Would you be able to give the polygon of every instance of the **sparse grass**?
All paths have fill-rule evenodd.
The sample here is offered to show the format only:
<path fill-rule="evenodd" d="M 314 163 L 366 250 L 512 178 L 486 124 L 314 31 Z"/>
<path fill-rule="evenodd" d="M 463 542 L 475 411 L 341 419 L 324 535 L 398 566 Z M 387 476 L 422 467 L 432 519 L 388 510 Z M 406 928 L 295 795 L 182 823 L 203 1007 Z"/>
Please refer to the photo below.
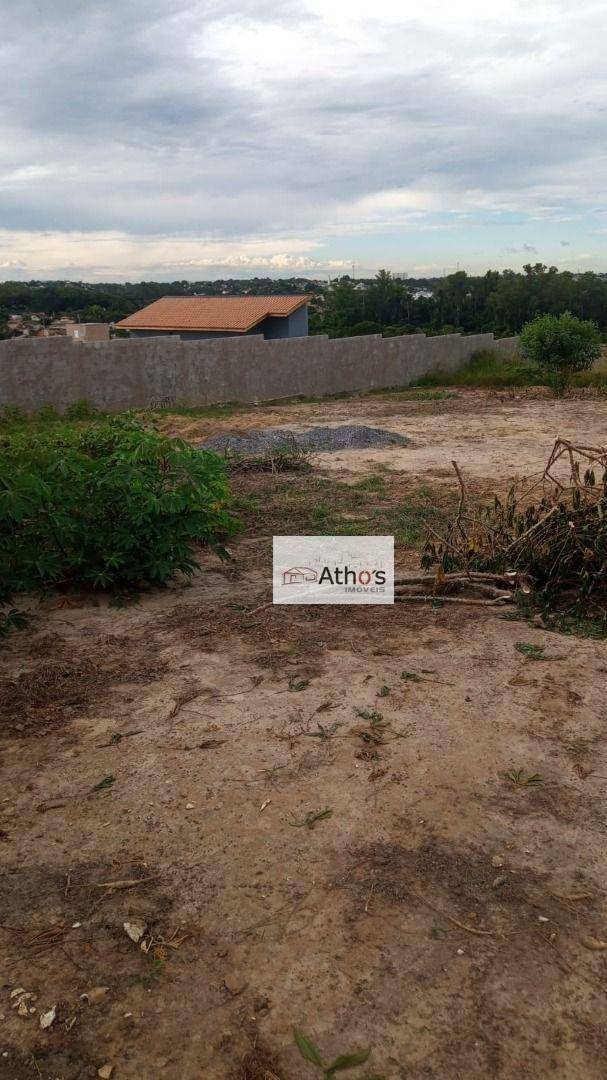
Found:
<path fill-rule="evenodd" d="M 515 649 L 530 661 L 547 661 L 564 659 L 563 657 L 555 655 L 545 655 L 545 646 L 539 646 L 535 644 L 526 642 L 516 642 Z"/>
<path fill-rule="evenodd" d="M 607 636 L 607 619 L 594 619 L 570 615 L 562 615 L 552 619 L 546 628 L 562 634 L 587 638 L 597 640 L 604 640 Z"/>
<path fill-rule="evenodd" d="M 340 1055 L 330 1063 L 323 1062 L 320 1052 L 310 1038 L 298 1030 L 294 1029 L 294 1040 L 302 1057 L 321 1071 L 325 1080 L 330 1080 L 335 1077 L 335 1073 L 353 1069 L 367 1061 L 371 1053 L 370 1048 L 350 1052 Z"/>
<path fill-rule="evenodd" d="M 454 372 L 432 372 L 420 378 L 419 385 L 425 387 L 472 387 L 501 389 L 546 385 L 546 376 L 535 366 L 517 355 L 505 356 L 492 349 L 482 349 L 473 354 L 468 364 Z M 571 386 L 575 388 L 591 388 L 607 390 L 607 360 L 602 360 L 589 371 L 577 373 L 572 377 Z"/>
<path fill-rule="evenodd" d="M 508 771 L 506 775 L 507 779 L 516 786 L 521 787 L 527 787 L 536 786 L 543 783 L 543 777 L 538 773 L 527 773 L 522 769 Z"/>
<path fill-rule="evenodd" d="M 418 674 L 411 671 L 403 670 L 401 673 L 400 678 L 406 681 L 419 682 L 423 681 L 422 677 Z"/>
<path fill-rule="evenodd" d="M 442 486 L 438 491 L 426 485 L 418 485 L 403 493 L 401 473 L 389 472 L 380 477 L 374 476 L 354 485 L 316 473 L 300 474 L 296 472 L 288 476 L 279 474 L 232 474 L 233 509 L 244 521 L 248 535 L 298 534 L 303 535 L 394 535 L 397 543 L 409 548 L 420 547 L 425 535 L 425 522 L 437 528 L 456 505 L 456 495 Z M 377 505 L 378 495 L 382 505 Z"/>
<path fill-rule="evenodd" d="M 357 481 L 352 485 L 356 490 L 368 492 L 375 492 L 383 494 L 386 490 L 386 480 L 384 476 L 375 474 L 371 474 Z"/>
<path fill-rule="evenodd" d="M 174 415 L 195 419 L 228 419 L 238 413 L 251 411 L 252 405 L 248 403 L 227 403 L 221 404 L 198 406 L 184 406 L 178 404 L 155 408 L 150 408 L 141 411 L 140 415 L 145 419 L 165 418 Z"/>
<path fill-rule="evenodd" d="M 317 811 L 308 811 L 302 821 L 291 821 L 287 824 L 297 828 L 304 827 L 312 830 L 315 826 L 317 822 L 331 818 L 333 815 L 333 810 L 326 806 L 324 809 Z"/>
<path fill-rule="evenodd" d="M 304 733 L 305 737 L 317 738 L 323 741 L 328 741 L 333 737 L 340 726 L 340 722 L 335 722 L 328 727 L 325 726 L 319 722 L 317 722 L 317 730 L 315 731 Z"/>
<path fill-rule="evenodd" d="M 540 374 L 539 370 L 518 357 L 507 357 L 492 349 L 482 349 L 474 353 L 467 365 L 454 372 L 438 372 L 430 373 L 420 378 L 419 383 L 425 387 L 442 387 L 447 386 L 504 388 L 522 386 L 537 386 L 545 384 L 545 377 Z"/>

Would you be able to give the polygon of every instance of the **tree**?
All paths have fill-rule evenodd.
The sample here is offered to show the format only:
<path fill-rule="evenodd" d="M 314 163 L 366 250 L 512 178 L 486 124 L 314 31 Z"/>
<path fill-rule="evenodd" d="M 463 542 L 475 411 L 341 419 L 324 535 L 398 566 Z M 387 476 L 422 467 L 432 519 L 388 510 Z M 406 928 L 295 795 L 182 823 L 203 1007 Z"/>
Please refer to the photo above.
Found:
<path fill-rule="evenodd" d="M 567 311 L 560 315 L 539 315 L 523 327 L 520 338 L 521 350 L 526 359 L 540 367 L 545 373 L 548 381 L 556 394 L 562 394 L 568 389 L 573 373 L 589 369 L 600 356 L 601 348 L 601 338 L 597 325 L 592 321 L 579 319 Z"/>

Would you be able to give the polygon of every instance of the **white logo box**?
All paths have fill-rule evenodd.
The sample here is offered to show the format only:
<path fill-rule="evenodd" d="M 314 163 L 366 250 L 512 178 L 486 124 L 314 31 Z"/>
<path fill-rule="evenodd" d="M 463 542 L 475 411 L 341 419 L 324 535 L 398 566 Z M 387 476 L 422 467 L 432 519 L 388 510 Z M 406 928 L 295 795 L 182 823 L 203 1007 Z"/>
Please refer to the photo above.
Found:
<path fill-rule="evenodd" d="M 273 604 L 394 604 L 394 536 L 273 536 Z"/>

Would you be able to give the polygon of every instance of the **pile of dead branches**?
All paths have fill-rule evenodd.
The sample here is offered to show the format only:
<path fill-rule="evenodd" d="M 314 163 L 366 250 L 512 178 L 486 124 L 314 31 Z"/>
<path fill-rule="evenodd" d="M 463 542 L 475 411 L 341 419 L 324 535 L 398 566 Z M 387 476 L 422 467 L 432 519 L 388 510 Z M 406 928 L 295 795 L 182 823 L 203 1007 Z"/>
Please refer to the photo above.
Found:
<path fill-rule="evenodd" d="M 225 454 L 226 463 L 231 473 L 265 472 L 275 473 L 292 472 L 308 472 L 312 470 L 311 455 L 308 450 L 294 443 L 291 445 L 270 450 L 261 454 L 245 455 L 229 452 Z"/>
<path fill-rule="evenodd" d="M 421 564 L 426 570 L 438 564 L 438 571 L 433 574 L 435 595 L 457 583 L 458 588 L 478 591 L 489 587 L 498 589 L 511 579 L 511 596 L 532 592 L 534 602 L 546 608 L 557 608 L 580 615 L 605 618 L 607 614 L 607 449 L 579 445 L 557 438 L 544 471 L 513 484 L 504 501 L 496 496 L 489 505 L 479 506 L 470 501 L 459 466 L 453 463 L 460 487 L 458 512 L 441 533 L 429 527 Z M 483 597 L 493 602 L 506 602 L 497 595 Z"/>

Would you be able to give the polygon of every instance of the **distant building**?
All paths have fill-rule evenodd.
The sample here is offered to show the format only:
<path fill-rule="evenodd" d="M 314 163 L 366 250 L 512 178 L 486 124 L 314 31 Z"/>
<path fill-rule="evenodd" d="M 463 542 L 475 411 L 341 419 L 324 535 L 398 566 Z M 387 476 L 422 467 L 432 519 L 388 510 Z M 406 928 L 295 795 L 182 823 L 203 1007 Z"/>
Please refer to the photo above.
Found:
<path fill-rule="evenodd" d="M 65 332 L 68 337 L 72 337 L 76 341 L 92 342 L 97 341 L 107 341 L 110 337 L 110 328 L 108 323 L 93 322 L 79 323 L 66 323 L 65 328 Z"/>
<path fill-rule="evenodd" d="M 308 333 L 308 307 L 311 297 L 307 295 L 276 295 L 262 296 L 249 295 L 245 296 L 222 296 L 164 297 L 117 323 L 115 328 L 127 331 L 131 337 L 141 337 L 173 335 L 188 340 L 253 335 L 260 335 L 267 339 L 307 337 Z"/>

